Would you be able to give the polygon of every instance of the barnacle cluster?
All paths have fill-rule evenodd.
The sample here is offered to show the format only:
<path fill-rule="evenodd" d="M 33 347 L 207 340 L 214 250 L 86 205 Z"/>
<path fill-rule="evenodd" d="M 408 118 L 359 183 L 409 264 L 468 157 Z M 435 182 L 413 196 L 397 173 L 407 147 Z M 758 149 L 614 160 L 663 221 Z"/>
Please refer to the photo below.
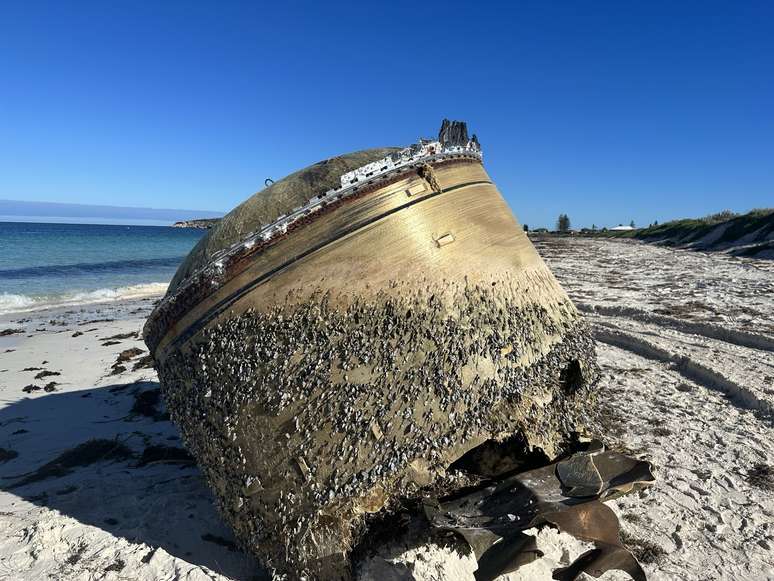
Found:
<path fill-rule="evenodd" d="M 432 292 L 432 283 L 422 290 L 381 293 L 369 301 L 353 299 L 345 310 L 332 306 L 330 293 L 320 293 L 300 304 L 278 305 L 266 312 L 247 312 L 227 318 L 203 332 L 194 342 L 165 359 L 159 369 L 170 413 L 217 494 L 222 512 L 244 544 L 271 567 L 295 577 L 332 578 L 347 576 L 346 552 L 362 533 L 362 515 L 390 507 L 390 499 L 422 495 L 423 488 L 442 478 L 448 466 L 469 449 L 489 439 L 501 438 L 520 432 L 530 444 L 556 456 L 577 426 L 598 372 L 594 360 L 594 347 L 585 324 L 567 299 L 550 304 L 531 303 L 517 297 L 526 290 L 505 275 L 500 280 L 453 289 L 453 306 Z"/>

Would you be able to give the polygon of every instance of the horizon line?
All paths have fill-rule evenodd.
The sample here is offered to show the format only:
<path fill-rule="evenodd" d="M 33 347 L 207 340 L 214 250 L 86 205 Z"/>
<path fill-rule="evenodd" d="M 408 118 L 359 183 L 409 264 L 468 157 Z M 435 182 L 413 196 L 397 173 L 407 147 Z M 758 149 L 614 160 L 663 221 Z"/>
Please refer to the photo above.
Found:
<path fill-rule="evenodd" d="M 166 227 L 174 227 L 176 221 L 153 219 L 131 218 L 89 217 L 36 216 L 27 216 L 5 215 L 0 214 L 0 225 L 4 224 L 77 225 L 84 225 L 127 226 Z M 179 220 L 182 221 L 190 221 L 195 219 Z"/>
<path fill-rule="evenodd" d="M 222 211 L 169 208 L 137 207 L 129 206 L 118 206 L 106 204 L 91 204 L 60 202 L 48 202 L 0 199 L 0 220 L 11 221 L 7 218 L 12 218 L 16 221 L 29 222 L 36 218 L 49 222 L 53 219 L 101 220 L 146 221 L 169 222 L 207 218 L 220 218 L 226 213 Z"/>

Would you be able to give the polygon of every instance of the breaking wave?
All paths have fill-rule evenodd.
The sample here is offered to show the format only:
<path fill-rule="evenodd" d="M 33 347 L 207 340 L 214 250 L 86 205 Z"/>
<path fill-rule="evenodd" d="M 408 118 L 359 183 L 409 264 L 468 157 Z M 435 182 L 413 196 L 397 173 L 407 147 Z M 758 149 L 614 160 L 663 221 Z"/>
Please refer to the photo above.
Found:
<path fill-rule="evenodd" d="M 161 296 L 166 290 L 169 283 L 154 282 L 150 283 L 133 285 L 110 289 L 106 288 L 83 292 L 66 293 L 58 295 L 38 296 L 4 293 L 0 294 L 0 314 L 23 312 L 66 306 L 73 306 L 122 300 L 143 298 L 151 296 Z"/>

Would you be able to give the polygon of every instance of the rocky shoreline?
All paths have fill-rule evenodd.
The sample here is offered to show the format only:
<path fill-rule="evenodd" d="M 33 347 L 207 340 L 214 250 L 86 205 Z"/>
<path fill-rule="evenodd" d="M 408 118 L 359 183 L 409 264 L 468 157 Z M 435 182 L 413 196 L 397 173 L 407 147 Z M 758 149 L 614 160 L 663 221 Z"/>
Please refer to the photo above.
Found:
<path fill-rule="evenodd" d="M 203 219 L 198 219 L 179 221 L 174 223 L 171 227 L 180 228 L 210 229 L 219 222 L 222 218 L 205 218 Z"/>

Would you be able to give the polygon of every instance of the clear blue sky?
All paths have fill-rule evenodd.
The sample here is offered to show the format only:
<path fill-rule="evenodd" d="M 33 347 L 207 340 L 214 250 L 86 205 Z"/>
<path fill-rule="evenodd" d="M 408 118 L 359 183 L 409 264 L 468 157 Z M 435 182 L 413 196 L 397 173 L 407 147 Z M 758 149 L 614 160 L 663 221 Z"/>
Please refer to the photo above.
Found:
<path fill-rule="evenodd" d="M 434 135 L 442 117 L 466 120 L 482 141 L 488 170 L 520 219 L 532 226 L 551 225 L 559 212 L 567 212 L 575 225 L 636 223 L 774 205 L 774 2 L 593 1 L 580 2 L 381 2 L 377 3 L 295 2 L 5 2 L 0 9 L 0 199 L 181 208 L 226 211 L 261 187 L 266 177 L 276 178 L 325 157 L 366 147 L 409 144 L 421 135 Z"/>

